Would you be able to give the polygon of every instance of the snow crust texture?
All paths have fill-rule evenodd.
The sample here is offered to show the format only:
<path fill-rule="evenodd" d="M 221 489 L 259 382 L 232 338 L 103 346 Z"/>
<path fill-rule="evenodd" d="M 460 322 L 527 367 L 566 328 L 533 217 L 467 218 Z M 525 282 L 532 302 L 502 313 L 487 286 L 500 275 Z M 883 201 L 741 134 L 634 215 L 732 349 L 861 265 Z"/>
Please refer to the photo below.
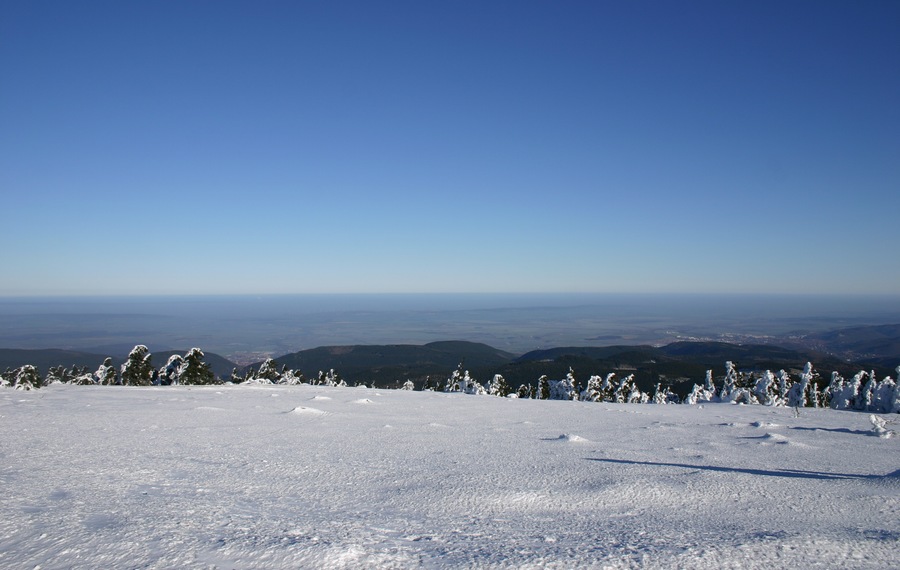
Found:
<path fill-rule="evenodd" d="M 7 568 L 645 568 L 795 568 L 896 569 L 900 550 L 900 438 L 875 437 L 867 414 L 823 409 L 794 409 L 720 404 L 697 406 L 640 405 L 482 398 L 458 394 L 301 386 L 126 387 L 54 385 L 34 392 L 0 391 L 0 485 L 0 567 Z"/>

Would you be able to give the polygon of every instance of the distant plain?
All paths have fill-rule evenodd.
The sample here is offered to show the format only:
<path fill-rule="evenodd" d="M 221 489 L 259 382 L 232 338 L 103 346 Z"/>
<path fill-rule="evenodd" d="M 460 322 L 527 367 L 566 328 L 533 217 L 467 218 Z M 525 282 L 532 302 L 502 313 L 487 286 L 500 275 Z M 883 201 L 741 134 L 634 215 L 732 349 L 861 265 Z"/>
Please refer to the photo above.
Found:
<path fill-rule="evenodd" d="M 443 339 L 478 341 L 515 354 L 558 346 L 662 345 L 679 340 L 708 340 L 767 343 L 850 326 L 900 323 L 900 296 L 644 295 L 620 294 L 539 294 L 332 295 L 0 298 L 0 348 L 55 348 L 117 354 L 140 342 L 155 351 L 182 350 L 196 346 L 243 364 L 258 361 L 261 356 L 276 356 L 319 346 L 361 344 L 422 344 Z"/>

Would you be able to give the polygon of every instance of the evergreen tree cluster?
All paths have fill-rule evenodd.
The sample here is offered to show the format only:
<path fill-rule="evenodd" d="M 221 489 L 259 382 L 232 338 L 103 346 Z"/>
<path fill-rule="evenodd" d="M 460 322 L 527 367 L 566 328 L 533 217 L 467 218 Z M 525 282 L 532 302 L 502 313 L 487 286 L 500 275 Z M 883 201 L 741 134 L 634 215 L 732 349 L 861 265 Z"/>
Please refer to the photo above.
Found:
<path fill-rule="evenodd" d="M 862 411 L 874 413 L 900 413 L 900 386 L 889 376 L 879 380 L 874 372 L 860 371 L 848 380 L 835 371 L 826 385 L 809 362 L 795 380 L 786 370 L 741 372 L 733 361 L 727 361 L 723 378 L 717 382 L 712 370 L 708 370 L 703 384 L 694 384 L 693 389 L 682 399 L 667 386 L 658 383 L 652 396 L 639 390 L 633 374 L 618 379 L 615 373 L 590 376 L 582 387 L 571 367 L 565 378 L 554 380 L 542 375 L 535 384 L 523 383 L 515 391 L 499 373 L 485 387 L 461 364 L 443 381 L 427 377 L 421 390 L 525 399 L 560 400 L 618 403 L 693 404 L 716 402 L 773 406 L 812 407 Z M 149 350 L 145 345 L 136 345 L 118 371 L 107 357 L 96 371 L 90 372 L 87 367 L 51 367 L 43 379 L 34 365 L 25 365 L 0 373 L 0 387 L 29 390 L 55 383 L 82 385 L 199 385 L 221 383 L 204 360 L 204 352 L 194 347 L 183 356 L 173 354 L 159 370 L 154 368 Z M 231 383 L 296 385 L 347 386 L 347 382 L 334 370 L 320 371 L 314 379 L 307 379 L 301 372 L 278 366 L 270 357 L 255 370 L 249 369 L 241 376 L 235 368 L 227 382 Z M 416 390 L 415 382 L 407 379 L 400 389 Z M 900 366 L 896 370 L 900 379 Z M 361 382 L 356 386 L 367 386 Z"/>

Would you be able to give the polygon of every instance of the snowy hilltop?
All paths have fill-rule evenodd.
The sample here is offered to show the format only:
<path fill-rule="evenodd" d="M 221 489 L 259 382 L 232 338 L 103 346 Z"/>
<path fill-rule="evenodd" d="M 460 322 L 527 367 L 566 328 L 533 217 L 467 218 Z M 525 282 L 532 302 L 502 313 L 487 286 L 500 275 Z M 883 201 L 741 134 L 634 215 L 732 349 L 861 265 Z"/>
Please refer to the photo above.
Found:
<path fill-rule="evenodd" d="M 4 428 L 0 533 L 0 566 L 8 568 L 460 568 L 895 568 L 900 544 L 900 438 L 881 438 L 867 414 L 825 409 L 713 403 L 674 406 L 480 397 L 458 392 L 429 392 L 316 385 L 78 386 L 56 383 L 36 391 L 0 390 L 0 424 Z"/>

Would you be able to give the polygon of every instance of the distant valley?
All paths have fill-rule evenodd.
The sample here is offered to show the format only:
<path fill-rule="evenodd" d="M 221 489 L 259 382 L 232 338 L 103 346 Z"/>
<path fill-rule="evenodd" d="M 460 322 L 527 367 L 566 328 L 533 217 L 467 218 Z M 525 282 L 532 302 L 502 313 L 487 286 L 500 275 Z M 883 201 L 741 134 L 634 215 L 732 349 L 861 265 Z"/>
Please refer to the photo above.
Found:
<path fill-rule="evenodd" d="M 890 375 L 900 363 L 900 324 L 846 328 L 768 340 L 765 344 L 699 340 L 674 342 L 664 345 L 569 346 L 535 350 L 519 355 L 481 343 L 461 341 L 440 341 L 423 344 L 346 345 L 326 346 L 284 354 L 274 359 L 275 365 L 314 377 L 320 371 L 335 370 L 349 383 L 363 383 L 395 388 L 409 379 L 420 385 L 427 379 L 444 380 L 460 363 L 476 378 L 485 381 L 500 373 L 513 386 L 533 382 L 543 374 L 551 378 L 563 378 L 571 368 L 580 380 L 596 374 L 634 375 L 639 386 L 646 391 L 659 381 L 678 392 L 685 392 L 711 368 L 718 377 L 722 372 L 725 361 L 732 361 L 743 370 L 799 370 L 809 360 L 824 376 L 835 370 L 847 376 L 861 370 L 874 370 L 879 377 Z M 35 365 L 42 374 L 52 366 L 83 367 L 93 372 L 109 355 L 117 366 L 124 361 L 127 351 L 99 353 L 54 349 L 0 349 L 0 369 L 13 368 L 26 364 Z M 206 360 L 217 377 L 228 380 L 235 369 L 241 374 L 259 367 L 261 361 L 242 366 L 218 354 L 206 352 Z M 174 354 L 183 354 L 188 349 L 155 351 L 150 345 L 153 365 L 159 369 Z"/>

